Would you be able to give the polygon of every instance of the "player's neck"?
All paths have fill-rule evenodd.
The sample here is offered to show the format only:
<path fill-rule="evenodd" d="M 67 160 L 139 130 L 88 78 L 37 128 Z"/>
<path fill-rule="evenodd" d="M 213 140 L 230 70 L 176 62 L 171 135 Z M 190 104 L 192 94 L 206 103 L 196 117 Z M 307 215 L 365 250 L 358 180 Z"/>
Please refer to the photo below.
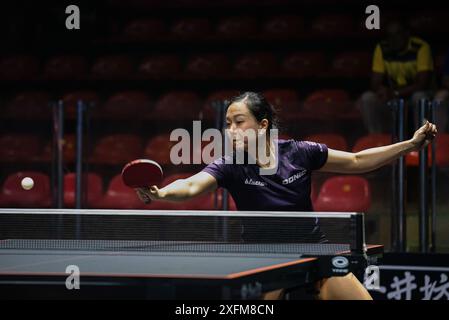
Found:
<path fill-rule="evenodd" d="M 268 163 L 265 161 L 258 161 L 260 160 L 258 156 L 256 158 L 256 162 L 259 167 L 266 169 L 271 169 L 276 167 L 276 155 L 274 147 L 274 142 L 269 138 L 267 138 L 265 145 L 265 153 L 268 158 Z"/>

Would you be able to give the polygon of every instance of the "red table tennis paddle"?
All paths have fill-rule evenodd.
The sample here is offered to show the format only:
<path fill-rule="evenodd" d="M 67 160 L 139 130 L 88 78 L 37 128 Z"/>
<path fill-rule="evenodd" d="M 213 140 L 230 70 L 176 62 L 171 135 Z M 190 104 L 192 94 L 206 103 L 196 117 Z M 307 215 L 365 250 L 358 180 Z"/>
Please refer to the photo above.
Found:
<path fill-rule="evenodd" d="M 163 176 L 163 172 L 161 166 L 156 162 L 151 160 L 145 159 L 140 159 L 129 162 L 125 165 L 122 171 L 122 179 L 124 184 L 132 188 L 146 188 L 155 185 L 159 185 L 162 181 Z"/>

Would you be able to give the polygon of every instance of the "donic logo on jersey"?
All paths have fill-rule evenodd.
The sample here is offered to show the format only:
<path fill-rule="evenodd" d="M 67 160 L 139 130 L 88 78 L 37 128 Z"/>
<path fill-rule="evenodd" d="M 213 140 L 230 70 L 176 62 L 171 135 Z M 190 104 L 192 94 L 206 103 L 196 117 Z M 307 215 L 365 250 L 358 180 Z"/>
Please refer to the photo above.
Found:
<path fill-rule="evenodd" d="M 255 181 L 251 179 L 246 179 L 245 182 L 246 185 L 263 186 L 262 187 L 266 186 L 266 183 L 259 181 Z"/>
<path fill-rule="evenodd" d="M 283 180 L 282 183 L 282 184 L 287 185 L 285 184 L 290 184 L 297 180 L 306 174 L 307 171 L 305 170 L 303 170 L 298 173 L 288 178 Z"/>

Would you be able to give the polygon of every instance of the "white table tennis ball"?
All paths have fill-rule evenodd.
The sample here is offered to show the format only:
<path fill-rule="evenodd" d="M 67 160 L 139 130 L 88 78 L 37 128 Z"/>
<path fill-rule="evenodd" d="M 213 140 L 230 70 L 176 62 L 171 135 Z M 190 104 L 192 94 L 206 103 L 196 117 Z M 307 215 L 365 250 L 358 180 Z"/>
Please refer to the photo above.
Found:
<path fill-rule="evenodd" d="M 22 179 L 21 184 L 22 188 L 26 190 L 29 190 L 33 188 L 34 184 L 34 183 L 33 179 L 29 177 L 26 177 Z"/>

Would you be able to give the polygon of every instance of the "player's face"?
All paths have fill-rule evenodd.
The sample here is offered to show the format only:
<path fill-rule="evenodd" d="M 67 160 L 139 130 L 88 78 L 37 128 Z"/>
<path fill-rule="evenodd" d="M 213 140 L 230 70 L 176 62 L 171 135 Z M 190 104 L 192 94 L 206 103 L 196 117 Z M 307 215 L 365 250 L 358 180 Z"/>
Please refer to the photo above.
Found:
<path fill-rule="evenodd" d="M 264 119 L 262 122 L 258 122 L 257 120 L 249 110 L 244 102 L 235 102 L 229 106 L 226 116 L 227 128 L 227 132 L 231 141 L 232 141 L 234 149 L 241 149 L 248 150 L 248 142 L 254 142 L 254 140 L 257 136 L 258 132 L 258 129 L 266 128 L 267 120 Z"/>

